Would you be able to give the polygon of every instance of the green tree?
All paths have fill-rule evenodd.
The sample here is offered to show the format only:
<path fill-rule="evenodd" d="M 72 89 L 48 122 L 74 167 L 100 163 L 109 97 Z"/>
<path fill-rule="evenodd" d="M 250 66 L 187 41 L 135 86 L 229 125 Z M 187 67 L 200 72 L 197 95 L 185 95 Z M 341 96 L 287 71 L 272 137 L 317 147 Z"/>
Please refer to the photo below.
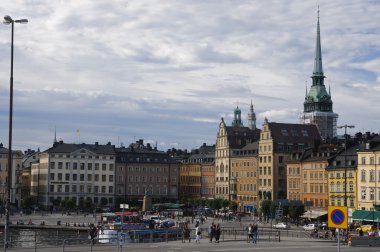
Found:
<path fill-rule="evenodd" d="M 233 201 L 231 201 L 229 207 L 232 211 L 236 212 L 238 207 L 238 206 L 237 202 Z"/>
<path fill-rule="evenodd" d="M 270 215 L 272 202 L 271 200 L 263 200 L 261 206 L 261 212 L 263 216 L 265 221 L 268 220 Z"/>
<path fill-rule="evenodd" d="M 28 197 L 23 198 L 21 206 L 22 206 L 22 208 L 26 209 L 30 209 L 35 202 L 34 197 L 30 196 L 26 196 Z"/>
<path fill-rule="evenodd" d="M 297 224 L 298 225 L 300 217 L 305 213 L 305 207 L 302 203 L 298 202 L 300 203 L 294 203 L 289 206 L 289 217 L 293 219 Z"/>

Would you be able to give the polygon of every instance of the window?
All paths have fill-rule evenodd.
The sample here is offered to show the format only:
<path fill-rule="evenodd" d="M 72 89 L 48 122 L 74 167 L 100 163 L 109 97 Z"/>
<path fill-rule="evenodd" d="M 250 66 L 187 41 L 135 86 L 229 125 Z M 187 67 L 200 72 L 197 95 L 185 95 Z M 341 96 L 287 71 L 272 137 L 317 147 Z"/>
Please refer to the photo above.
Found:
<path fill-rule="evenodd" d="M 92 174 L 87 174 L 87 181 L 91 182 L 92 180 Z"/>
<path fill-rule="evenodd" d="M 50 192 L 54 192 L 54 185 L 50 185 Z"/>
<path fill-rule="evenodd" d="M 370 157 L 370 164 L 373 165 L 374 165 L 374 157 Z"/>
<path fill-rule="evenodd" d="M 70 187 L 69 185 L 65 185 L 65 191 L 67 194 L 70 190 L 69 191 Z"/>
<path fill-rule="evenodd" d="M 99 170 L 99 163 L 95 163 L 95 170 Z"/>
<path fill-rule="evenodd" d="M 361 161 L 363 165 L 366 164 L 366 157 L 362 157 L 361 160 Z"/>
<path fill-rule="evenodd" d="M 73 181 L 77 181 L 77 174 L 73 174 Z"/>
<path fill-rule="evenodd" d="M 66 170 L 69 170 L 70 168 L 70 162 L 66 162 Z"/>
<path fill-rule="evenodd" d="M 102 175 L 102 182 L 106 182 L 106 175 Z"/>
<path fill-rule="evenodd" d="M 80 174 L 80 181 L 84 181 L 84 174 Z"/>
<path fill-rule="evenodd" d="M 109 186 L 109 193 L 112 194 L 113 192 L 113 186 Z"/>
<path fill-rule="evenodd" d="M 70 174 L 68 173 L 65 174 L 65 179 L 66 181 L 70 181 Z"/>
<path fill-rule="evenodd" d="M 77 192 L 77 186 L 76 185 L 72 185 L 72 192 Z"/>
<path fill-rule="evenodd" d="M 73 163 L 73 170 L 77 170 L 77 166 L 78 164 L 77 163 Z"/>
<path fill-rule="evenodd" d="M 83 170 L 85 169 L 85 163 L 80 163 L 80 169 Z"/>
<path fill-rule="evenodd" d="M 364 182 L 366 181 L 366 172 L 367 171 L 363 170 L 361 172 L 361 181 Z"/>
<path fill-rule="evenodd" d="M 330 190 L 331 192 L 335 192 L 335 189 L 334 184 L 332 181 L 330 184 Z"/>
<path fill-rule="evenodd" d="M 58 173 L 58 180 L 61 181 L 62 181 L 62 173 Z"/>
<path fill-rule="evenodd" d="M 370 170 L 370 179 L 369 177 L 370 182 L 374 182 L 375 180 L 375 171 L 374 170 Z"/>
<path fill-rule="evenodd" d="M 88 170 L 92 170 L 92 163 L 88 163 Z"/>
<path fill-rule="evenodd" d="M 63 167 L 63 162 L 58 162 L 58 169 L 62 169 Z"/>
<path fill-rule="evenodd" d="M 102 171 L 106 171 L 106 164 L 104 164 L 106 163 L 102 164 Z"/>
<path fill-rule="evenodd" d="M 337 182 L 337 190 L 335 191 L 340 192 L 341 192 L 340 182 Z"/>
<path fill-rule="evenodd" d="M 113 175 L 109 175 L 109 182 L 113 182 L 114 180 L 114 176 Z"/>
<path fill-rule="evenodd" d="M 102 193 L 106 193 L 106 186 L 102 186 L 101 188 L 102 192 L 101 190 Z"/>
<path fill-rule="evenodd" d="M 370 188 L 370 200 L 374 200 L 374 188 Z"/>
<path fill-rule="evenodd" d="M 109 171 L 113 171 L 114 169 L 114 164 L 109 164 Z"/>
<path fill-rule="evenodd" d="M 55 162 L 51 162 L 50 165 L 50 169 L 55 169 Z"/>
<path fill-rule="evenodd" d="M 50 180 L 54 180 L 55 178 L 55 173 L 50 173 Z"/>
<path fill-rule="evenodd" d="M 94 181 L 99 181 L 99 175 L 97 174 L 95 174 Z"/>
<path fill-rule="evenodd" d="M 364 200 L 366 199 L 366 189 L 367 188 L 363 187 L 361 189 L 361 199 Z"/>

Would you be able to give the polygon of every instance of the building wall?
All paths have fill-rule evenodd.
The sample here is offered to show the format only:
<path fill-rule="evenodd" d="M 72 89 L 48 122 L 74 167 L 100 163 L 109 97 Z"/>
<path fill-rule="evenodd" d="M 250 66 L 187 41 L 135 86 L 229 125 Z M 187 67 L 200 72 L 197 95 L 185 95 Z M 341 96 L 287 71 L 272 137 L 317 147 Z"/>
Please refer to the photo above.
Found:
<path fill-rule="evenodd" d="M 202 181 L 201 183 L 202 175 L 202 166 L 199 162 L 195 164 L 180 164 L 180 197 L 184 199 L 189 198 L 201 198 L 202 196 Z"/>
<path fill-rule="evenodd" d="M 358 152 L 358 158 L 357 181 L 357 192 L 358 206 L 357 206 L 359 210 L 373 210 L 376 206 L 380 205 L 380 150 L 367 150 Z"/>
<path fill-rule="evenodd" d="M 202 198 L 211 199 L 209 198 L 214 198 L 215 192 L 215 164 L 213 163 L 211 164 L 202 164 L 201 171 L 201 192 Z"/>
<path fill-rule="evenodd" d="M 302 178 L 303 176 L 302 185 L 302 200 L 305 204 L 306 201 L 312 202 L 311 208 L 320 209 L 320 208 L 327 209 L 328 203 L 328 175 L 325 169 L 328 165 L 327 161 L 321 161 L 317 160 L 313 162 L 304 162 L 302 166 Z"/>
<path fill-rule="evenodd" d="M 293 201 L 297 200 L 302 201 L 303 198 L 302 193 L 303 184 L 302 179 L 302 172 L 301 174 L 302 169 L 302 165 L 301 161 L 296 163 L 288 163 L 287 166 L 287 189 L 288 187 L 287 198 L 288 200 Z"/>
<path fill-rule="evenodd" d="M 21 201 L 20 195 L 21 191 L 21 183 L 22 161 L 22 151 L 12 151 L 12 157 L 11 192 L 11 197 L 10 201 L 20 207 Z M 7 189 L 8 173 L 8 149 L 0 147 L 0 201 L 5 202 L 8 197 Z"/>
<path fill-rule="evenodd" d="M 260 135 L 259 148 L 259 160 L 258 175 L 259 183 L 258 185 L 259 189 L 258 196 L 260 201 L 267 199 L 273 200 L 274 194 L 279 186 L 274 183 L 276 177 L 279 177 L 273 167 L 277 167 L 277 159 L 276 161 L 273 149 L 273 141 L 268 125 L 264 124 Z"/>
<path fill-rule="evenodd" d="M 100 205 L 103 197 L 105 198 L 108 206 L 113 206 L 115 202 L 115 155 L 103 155 L 94 153 L 84 149 L 80 149 L 71 153 L 43 153 L 40 157 L 40 163 L 37 165 L 32 165 L 32 193 L 38 197 L 38 204 L 48 207 L 52 205 L 53 200 L 57 200 L 72 199 L 78 206 L 80 201 L 89 198 L 96 205 Z"/>
<path fill-rule="evenodd" d="M 244 205 L 253 205 L 258 206 L 258 185 L 257 183 L 258 179 L 257 170 L 258 162 L 258 158 L 256 154 L 256 156 L 240 157 L 235 157 L 231 159 L 231 163 L 232 175 L 236 182 L 231 190 L 236 191 L 236 193 L 232 199 L 238 204 L 239 211 L 244 211 Z"/>
<path fill-rule="evenodd" d="M 218 131 L 215 152 L 215 198 L 221 198 L 229 200 L 230 198 L 229 186 L 230 174 L 230 150 L 225 125 L 223 120 L 219 125 L 219 129 Z"/>
<path fill-rule="evenodd" d="M 328 185 L 329 205 L 336 206 L 344 206 L 345 181 L 344 176 L 345 171 L 343 167 L 339 169 L 332 169 L 328 170 Z M 347 196 L 347 206 L 350 208 L 357 209 L 357 195 L 358 197 L 357 190 L 357 170 L 350 168 L 352 169 L 347 169 L 347 192 L 346 190 Z"/>

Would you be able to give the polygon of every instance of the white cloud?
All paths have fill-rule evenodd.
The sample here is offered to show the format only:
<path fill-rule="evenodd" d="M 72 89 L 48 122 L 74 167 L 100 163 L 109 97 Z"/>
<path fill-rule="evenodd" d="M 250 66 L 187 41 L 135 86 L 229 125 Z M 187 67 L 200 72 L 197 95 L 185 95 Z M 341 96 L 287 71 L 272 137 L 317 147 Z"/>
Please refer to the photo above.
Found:
<path fill-rule="evenodd" d="M 270 121 L 297 123 L 303 107 L 306 79 L 310 87 L 316 31 L 317 4 L 311 1 L 294 0 L 288 1 L 271 0 L 267 1 L 225 0 L 218 1 L 122 0 L 108 2 L 87 0 L 79 1 L 15 0 L 2 3 L 0 11 L 15 18 L 29 18 L 28 25 L 15 25 L 15 63 L 14 67 L 15 93 L 14 146 L 21 149 L 51 147 L 52 129 L 58 124 L 58 133 L 66 141 L 78 141 L 73 133 L 78 126 L 85 129 L 81 140 L 106 142 L 121 138 L 126 145 L 135 137 L 160 142 L 159 147 L 163 149 L 176 145 L 191 149 L 204 142 L 214 143 L 221 114 L 230 123 L 232 110 L 238 105 L 245 119 L 252 98 L 259 121 L 267 116 Z M 380 112 L 372 108 L 378 101 L 380 68 L 379 23 L 380 5 L 373 1 L 340 0 L 336 1 L 320 0 L 320 15 L 323 61 L 327 86 L 330 82 L 335 112 L 339 114 L 339 120 L 360 125 L 359 129 L 378 131 L 378 122 L 367 118 L 380 118 Z M 4 26 L 0 31 L 0 69 L 9 69 L 10 43 L 10 27 Z M 0 76 L 0 118 L 7 118 L 9 71 L 1 71 Z M 6 142 L 8 132 L 1 130 L 0 142 Z M 0 121 L 1 129 L 7 129 L 7 119 Z"/>

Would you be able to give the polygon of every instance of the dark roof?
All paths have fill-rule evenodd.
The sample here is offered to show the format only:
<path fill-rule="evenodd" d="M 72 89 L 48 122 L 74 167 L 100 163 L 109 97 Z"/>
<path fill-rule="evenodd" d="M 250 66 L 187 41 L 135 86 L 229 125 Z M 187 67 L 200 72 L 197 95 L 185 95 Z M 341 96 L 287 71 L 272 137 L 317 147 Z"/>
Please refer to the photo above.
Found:
<path fill-rule="evenodd" d="M 52 153 L 71 153 L 81 149 L 84 149 L 99 155 L 115 155 L 115 149 L 114 145 L 109 144 L 105 145 L 93 144 L 84 144 L 86 143 L 78 144 L 70 144 L 64 143 L 62 141 L 55 143 L 53 147 L 50 148 L 43 152 Z"/>
<path fill-rule="evenodd" d="M 171 157 L 168 153 L 154 149 L 143 149 L 145 148 L 138 149 L 130 148 L 126 148 L 122 147 L 124 148 L 117 148 L 115 149 L 116 155 L 116 162 L 119 163 L 178 163 L 176 160 Z"/>
<path fill-rule="evenodd" d="M 271 132 L 271 136 L 275 142 L 298 143 L 309 143 L 317 141 L 321 142 L 321 137 L 316 125 L 310 124 L 298 124 L 278 123 L 272 122 L 268 124 L 269 128 Z"/>
<path fill-rule="evenodd" d="M 329 159 L 329 165 L 326 169 L 341 169 L 346 167 L 347 168 L 356 168 L 358 163 L 358 159 L 357 152 L 361 149 L 363 148 L 363 144 L 359 144 L 349 148 L 345 151 L 343 147 L 333 158 Z M 347 164 L 345 167 L 345 160 Z"/>
<path fill-rule="evenodd" d="M 260 139 L 260 129 L 256 129 L 252 130 L 247 127 L 242 127 L 226 126 L 226 129 L 229 145 L 231 149 L 239 149 L 245 146 L 250 143 L 257 141 Z"/>

